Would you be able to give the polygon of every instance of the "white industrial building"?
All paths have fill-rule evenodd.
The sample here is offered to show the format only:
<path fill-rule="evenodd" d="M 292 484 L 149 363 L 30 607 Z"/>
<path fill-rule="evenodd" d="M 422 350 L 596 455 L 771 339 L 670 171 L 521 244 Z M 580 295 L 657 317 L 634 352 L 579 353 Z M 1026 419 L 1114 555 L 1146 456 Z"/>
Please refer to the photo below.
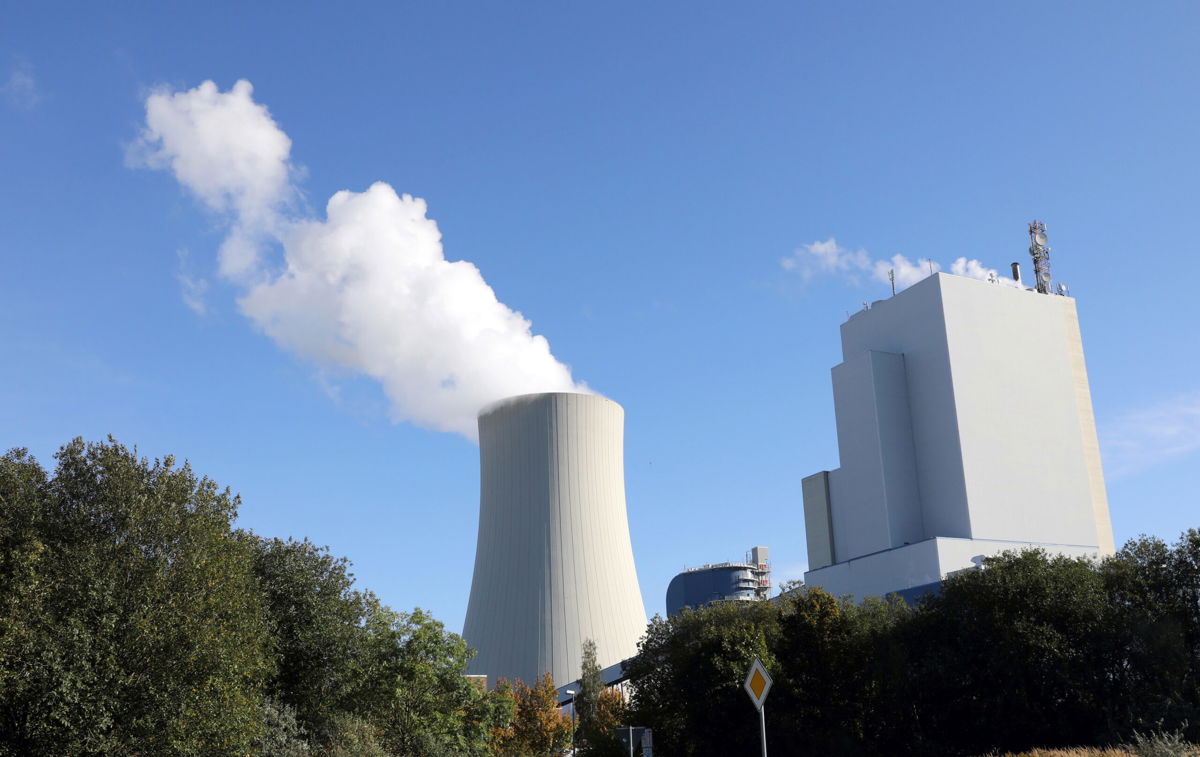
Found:
<path fill-rule="evenodd" d="M 804 582 L 839 595 L 867 596 L 920 591 L 955 571 L 977 565 L 988 555 L 1032 546 L 1068 556 L 1112 554 L 1114 545 L 1075 301 L 1050 292 L 1047 262 L 1045 268 L 1037 290 L 938 273 L 851 316 L 841 327 L 843 362 L 832 370 L 840 468 L 804 478 L 803 493 L 809 566 Z"/>
<path fill-rule="evenodd" d="M 633 656 L 648 624 L 634 565 L 627 518 L 623 466 L 623 408 L 601 396 L 571 393 L 544 393 L 513 397 L 485 409 L 479 416 L 481 472 L 480 518 L 475 565 L 463 636 L 477 651 L 469 673 L 487 675 L 491 684 L 502 678 L 530 683 L 549 671 L 558 687 L 580 678 L 582 642 L 593 639 L 602 669 Z"/>

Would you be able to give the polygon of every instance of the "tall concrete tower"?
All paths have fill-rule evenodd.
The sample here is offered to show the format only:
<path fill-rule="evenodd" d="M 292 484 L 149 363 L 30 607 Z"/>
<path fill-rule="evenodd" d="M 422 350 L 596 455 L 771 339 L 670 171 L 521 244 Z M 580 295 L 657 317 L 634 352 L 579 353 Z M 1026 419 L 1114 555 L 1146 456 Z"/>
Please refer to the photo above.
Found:
<path fill-rule="evenodd" d="M 907 590 L 922 591 L 954 571 L 978 564 L 982 558 L 1006 550 L 1032 546 L 1067 555 L 1110 554 L 1114 545 L 1075 301 L 1069 297 L 938 273 L 854 315 L 841 327 L 843 362 L 832 370 L 840 468 L 804 478 L 803 494 L 810 569 L 804 580 L 837 594 L 874 595 Z"/>
<path fill-rule="evenodd" d="M 470 665 L 470 673 L 530 682 L 550 671 L 557 687 L 579 678 L 583 641 L 594 639 L 602 669 L 634 655 L 647 621 L 634 563 L 627 520 L 623 465 L 623 409 L 616 403 L 600 396 L 570 393 L 545 393 L 513 397 L 486 408 L 479 416 L 481 472 L 480 520 L 474 573 L 463 636 L 479 652 Z"/>

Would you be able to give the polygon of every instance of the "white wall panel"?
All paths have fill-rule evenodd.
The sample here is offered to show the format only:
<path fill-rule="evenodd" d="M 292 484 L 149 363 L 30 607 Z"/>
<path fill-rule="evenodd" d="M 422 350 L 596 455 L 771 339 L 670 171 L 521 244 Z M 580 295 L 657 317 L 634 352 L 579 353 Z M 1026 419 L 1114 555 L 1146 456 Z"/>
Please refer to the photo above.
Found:
<path fill-rule="evenodd" d="M 1112 553 L 1113 541 L 1075 303 L 1070 297 L 1040 294 L 958 276 L 936 274 L 848 319 L 842 327 L 843 363 L 832 370 L 841 468 L 828 472 L 828 498 L 836 564 L 808 571 L 806 582 L 860 588 L 847 593 L 866 595 L 877 592 L 863 588 L 890 585 L 893 591 L 959 562 L 956 550 L 978 545 L 1033 544 L 1063 554 Z M 821 567 L 821 550 L 811 564 Z"/>
<path fill-rule="evenodd" d="M 595 640 L 601 668 L 632 656 L 647 624 L 629 537 L 623 470 L 623 409 L 616 403 L 600 396 L 568 393 L 546 393 L 511 398 L 488 408 L 480 416 L 481 491 L 479 532 L 474 575 L 463 635 L 478 652 L 469 671 L 488 675 L 491 684 L 502 678 L 532 681 L 548 670 L 559 687 L 579 677 L 583 641 Z"/>

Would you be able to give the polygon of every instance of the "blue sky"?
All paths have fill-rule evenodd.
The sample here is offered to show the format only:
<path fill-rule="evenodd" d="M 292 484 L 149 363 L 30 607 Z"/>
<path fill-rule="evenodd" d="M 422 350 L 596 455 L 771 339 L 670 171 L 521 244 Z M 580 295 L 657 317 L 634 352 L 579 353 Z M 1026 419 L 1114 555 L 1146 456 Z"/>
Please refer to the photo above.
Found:
<path fill-rule="evenodd" d="M 1077 296 L 1117 542 L 1145 532 L 1170 539 L 1199 524 L 1200 392 L 1196 338 L 1200 169 L 1200 10 L 1194 4 L 1040 3 L 605 3 L 212 4 L 14 4 L 0 12 L 0 444 L 29 447 L 46 464 L 64 441 L 113 435 L 151 457 L 171 453 L 242 494 L 241 524 L 267 535 L 308 537 L 353 560 L 360 582 L 396 608 L 426 607 L 455 630 L 461 628 L 472 570 L 478 500 L 477 448 L 467 437 L 396 421 L 395 398 L 379 382 L 322 355 L 301 330 L 282 342 L 239 305 L 255 284 L 223 272 L 217 256 L 235 218 L 146 156 L 164 143 L 145 140 L 147 98 L 192 92 L 208 79 L 222 95 L 245 79 L 276 129 L 291 141 L 280 217 L 323 223 L 329 197 L 382 182 L 426 202 L 449 261 L 470 260 L 502 304 L 526 317 L 573 377 L 625 406 L 627 489 L 634 549 L 648 612 L 661 612 L 668 580 L 682 567 L 738 558 L 753 544 L 769 545 L 779 577 L 797 577 L 806 562 L 799 479 L 837 464 L 829 370 L 839 360 L 838 327 L 848 313 L 889 292 L 868 267 L 824 266 L 813 249 L 846 260 L 932 259 L 946 271 L 960 257 L 998 270 L 1028 258 L 1025 224 L 1034 217 L 1048 222 L 1055 274 Z M 284 251 L 263 231 L 258 247 L 263 270 L 278 270 Z"/>

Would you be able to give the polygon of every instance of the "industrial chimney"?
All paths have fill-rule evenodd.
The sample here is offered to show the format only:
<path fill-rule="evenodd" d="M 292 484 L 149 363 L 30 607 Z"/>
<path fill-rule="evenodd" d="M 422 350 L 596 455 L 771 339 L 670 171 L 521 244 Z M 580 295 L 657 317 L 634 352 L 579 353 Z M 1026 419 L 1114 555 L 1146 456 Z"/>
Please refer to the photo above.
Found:
<path fill-rule="evenodd" d="M 629 537 L 623 475 L 623 409 L 616 403 L 600 396 L 571 393 L 546 393 L 517 396 L 487 407 L 479 416 L 481 475 L 480 519 L 474 573 L 463 636 L 478 652 L 470 665 L 470 673 L 488 675 L 490 684 L 502 678 L 531 682 L 550 671 L 557 687 L 579 679 L 583 641 L 595 640 L 599 665 L 603 668 L 633 656 L 647 624 Z"/>

